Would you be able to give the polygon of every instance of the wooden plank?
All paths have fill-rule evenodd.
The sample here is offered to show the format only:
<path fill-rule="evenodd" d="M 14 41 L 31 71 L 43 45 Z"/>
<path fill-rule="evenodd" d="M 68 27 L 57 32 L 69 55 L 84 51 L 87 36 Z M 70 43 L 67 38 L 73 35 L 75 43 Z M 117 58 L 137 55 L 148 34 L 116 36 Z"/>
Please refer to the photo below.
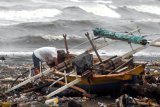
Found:
<path fill-rule="evenodd" d="M 69 83 L 54 91 L 46 96 L 47 99 L 49 99 L 49 100 L 47 100 L 46 99 L 45 104 L 49 104 L 54 101 L 52 100 L 54 99 L 50 99 L 49 98 L 59 93 L 72 86 L 80 82 L 81 80 L 81 78 L 78 78 L 73 81 Z"/>
<path fill-rule="evenodd" d="M 83 95 L 89 98 L 92 96 L 89 94 L 83 89 L 77 86 L 71 86 L 70 88 L 74 89 L 82 93 L 83 93 Z M 44 79 L 47 81 L 51 82 L 55 82 L 57 80 L 51 79 Z M 60 81 L 56 82 L 61 85 L 66 85 L 64 82 Z"/>
<path fill-rule="evenodd" d="M 142 50 L 150 46 L 156 42 L 160 40 L 160 38 L 155 40 L 154 40 L 149 43 L 149 44 L 145 46 L 141 46 L 137 48 L 132 50 L 133 51 L 130 51 L 122 56 L 123 60 L 124 59 L 136 53 L 137 52 Z"/>
<path fill-rule="evenodd" d="M 54 71 L 54 69 L 48 69 L 42 73 L 40 73 L 28 79 L 13 87 L 7 90 L 5 93 L 8 93 L 24 85 L 26 85 L 26 84 L 31 82 L 34 81 L 34 80 L 39 78 L 42 77 L 42 76 Z"/>

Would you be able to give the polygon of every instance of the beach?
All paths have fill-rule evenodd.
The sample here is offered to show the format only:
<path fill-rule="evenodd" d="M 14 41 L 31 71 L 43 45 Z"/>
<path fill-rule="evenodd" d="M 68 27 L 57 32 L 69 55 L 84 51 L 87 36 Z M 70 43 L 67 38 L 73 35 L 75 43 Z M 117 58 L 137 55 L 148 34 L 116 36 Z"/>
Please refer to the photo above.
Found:
<path fill-rule="evenodd" d="M 67 36 L 66 38 L 68 46 L 68 51 L 74 54 L 79 55 L 92 47 L 85 34 L 88 33 L 96 47 L 103 45 L 106 46 L 97 50 L 100 57 L 108 58 L 115 56 L 121 57 L 122 56 L 129 52 L 133 52 L 133 62 L 141 64 L 142 63 L 153 65 L 159 64 L 160 60 L 159 35 L 160 37 L 160 4 L 159 0 L 138 0 L 134 1 L 126 0 L 67 0 L 21 0 L 23 1 L 15 0 L 14 1 L 8 0 L 0 0 L 0 59 L 0 84 L 1 82 L 0 93 L 1 91 L 0 100 L 6 99 L 3 94 L 6 90 L 19 83 L 23 81 L 27 78 L 29 73 L 33 67 L 32 56 L 34 50 L 38 48 L 45 47 L 55 47 L 67 51 L 63 35 L 66 34 Z M 69 101 L 68 99 L 76 101 L 83 105 L 85 107 L 107 107 L 107 103 L 115 106 L 115 100 L 109 96 L 97 96 L 92 99 L 90 99 L 83 97 L 78 97 L 70 97 L 58 98 L 62 105 L 66 106 Z M 128 34 L 132 37 L 134 35 L 142 37 L 147 40 L 148 43 L 144 46 L 140 44 L 132 43 L 128 41 L 117 40 L 108 38 L 101 38 L 97 40 L 94 40 L 95 36 L 92 31 L 97 28 L 102 28 L 109 31 L 113 32 L 113 34 L 117 33 Z M 8 101 L 15 102 L 21 107 L 28 106 L 36 107 L 46 106 L 42 95 L 37 92 L 33 91 L 30 93 L 24 93 L 19 96 L 17 94 L 9 96 Z M 151 73 L 159 72 L 159 67 L 155 66 L 156 69 L 150 69 L 150 71 L 156 71 Z M 140 47 L 144 47 L 143 50 L 138 51 L 134 53 L 134 50 Z M 150 45 L 151 42 L 157 40 L 157 45 Z M 93 56 L 97 58 L 96 52 L 92 52 Z M 14 82 L 17 77 L 22 77 L 17 80 L 19 82 Z M 154 80 L 150 85 L 156 84 Z M 153 76 L 153 81 L 155 77 L 158 83 L 157 77 Z M 154 74 L 150 74 L 146 76 L 156 75 Z M 119 71 L 126 69 L 125 67 Z M 145 67 L 145 71 L 148 72 Z M 23 75 L 26 71 L 27 73 Z M 35 81 L 34 85 L 37 83 Z M 108 72 L 108 69 L 105 71 Z M 3 56 L 5 59 L 4 61 Z"/>

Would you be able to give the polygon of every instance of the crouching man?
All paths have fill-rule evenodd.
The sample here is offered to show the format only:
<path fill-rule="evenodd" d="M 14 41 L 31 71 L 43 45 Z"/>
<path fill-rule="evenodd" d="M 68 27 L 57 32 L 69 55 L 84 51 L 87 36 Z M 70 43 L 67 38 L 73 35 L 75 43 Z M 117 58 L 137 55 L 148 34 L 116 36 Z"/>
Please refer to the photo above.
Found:
<path fill-rule="evenodd" d="M 45 62 L 49 67 L 53 67 L 58 64 L 64 61 L 66 56 L 65 51 L 63 50 L 57 50 L 57 48 L 53 47 L 41 47 L 43 48 L 39 48 L 33 51 L 32 58 L 34 66 L 33 75 L 39 74 L 40 72 L 40 63 Z"/>

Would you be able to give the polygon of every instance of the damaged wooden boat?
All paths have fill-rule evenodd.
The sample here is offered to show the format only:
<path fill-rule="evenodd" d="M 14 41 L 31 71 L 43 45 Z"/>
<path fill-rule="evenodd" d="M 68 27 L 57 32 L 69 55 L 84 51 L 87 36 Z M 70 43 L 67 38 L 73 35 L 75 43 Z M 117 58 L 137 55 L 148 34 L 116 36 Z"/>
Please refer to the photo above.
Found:
<path fill-rule="evenodd" d="M 68 74 L 61 72 L 58 71 L 54 72 L 54 74 L 62 78 L 64 77 L 64 82 L 65 82 L 64 86 L 47 95 L 47 98 L 49 98 L 63 91 L 73 85 L 77 86 L 90 93 L 91 94 L 101 94 L 105 95 L 107 94 L 112 96 L 116 96 L 116 95 L 120 89 L 121 85 L 127 83 L 136 83 L 139 76 L 140 77 L 144 72 L 144 65 L 140 65 L 140 64 L 137 65 L 133 63 L 133 59 L 132 57 L 128 59 L 122 59 L 122 57 L 118 57 L 116 56 L 109 58 L 105 60 L 102 60 L 94 46 L 94 45 L 89 37 L 89 34 L 86 34 L 86 35 L 90 42 L 97 56 L 99 61 L 98 63 L 94 63 L 93 59 L 91 54 L 87 53 L 84 53 L 78 56 L 72 60 L 72 68 L 75 72 L 75 74 Z M 48 81 L 52 81 L 52 79 L 45 79 Z M 45 102 L 47 103 L 52 102 L 49 100 Z M 59 81 L 60 80 L 56 81 L 54 80 L 53 82 L 55 83 Z"/>
<path fill-rule="evenodd" d="M 68 72 L 67 69 L 64 71 L 55 70 L 55 72 L 52 72 L 53 74 L 59 77 L 57 80 L 50 78 L 43 79 L 48 82 L 52 82 L 54 83 L 50 85 L 52 86 L 57 83 L 58 83 L 58 85 L 60 81 L 64 83 L 62 84 L 60 83 L 63 86 L 61 87 L 60 87 L 56 90 L 50 93 L 45 97 L 50 98 L 55 95 L 61 92 L 70 87 L 74 89 L 76 89 L 71 86 L 75 85 L 74 86 L 78 87 L 82 90 L 81 92 L 92 94 L 101 95 L 109 95 L 113 97 L 115 97 L 119 96 L 121 86 L 124 84 L 128 83 L 129 84 L 137 83 L 139 78 L 141 78 L 141 76 L 144 72 L 144 69 L 145 65 L 135 64 L 133 62 L 132 58 L 128 59 L 129 60 L 122 61 L 121 57 L 114 56 L 105 60 L 100 63 L 93 63 L 93 66 L 92 64 L 93 60 L 90 60 L 89 56 L 93 56 L 92 55 L 88 53 L 83 53 L 86 55 L 81 55 L 72 60 L 71 65 L 73 66 L 67 68 L 73 71 L 69 72 L 70 73 L 65 73 Z M 46 104 L 48 104 L 53 101 L 48 100 L 47 99 Z M 82 63 L 80 65 L 80 62 L 84 62 Z"/>
<path fill-rule="evenodd" d="M 144 65 L 135 65 L 134 67 L 130 68 L 128 68 L 130 66 L 124 66 L 128 69 L 122 69 L 120 73 L 115 72 L 111 74 L 96 74 L 97 71 L 95 70 L 89 71 L 89 70 L 83 73 L 85 74 L 79 75 L 74 74 L 68 75 L 67 75 L 64 73 L 57 71 L 58 72 L 54 72 L 54 74 L 60 77 L 65 77 L 65 75 L 68 83 L 69 83 L 77 79 L 78 79 L 81 81 L 75 85 L 79 87 L 80 87 L 88 92 L 90 92 L 92 94 L 103 94 L 112 92 L 112 94 L 118 90 L 122 84 L 129 83 L 136 83 L 138 78 L 142 74 L 144 73 Z M 51 79 L 47 79 L 45 80 L 52 81 Z"/>
<path fill-rule="evenodd" d="M 44 78 L 40 81 L 50 82 L 52 83 L 48 86 L 49 88 L 53 86 L 57 83 L 62 85 L 63 86 L 54 91 L 45 96 L 47 97 L 45 98 L 49 99 L 53 96 L 63 91 L 68 88 L 72 88 L 81 92 L 93 94 L 97 94 L 104 95 L 108 94 L 112 96 L 113 96 L 119 92 L 121 86 L 126 83 L 136 83 L 139 78 L 141 78 L 141 76 L 144 72 L 144 69 L 145 65 L 141 64 L 137 64 L 133 63 L 133 57 L 127 57 L 138 51 L 136 51 L 129 53 L 124 56 L 121 57 L 115 56 L 107 58 L 104 59 L 100 57 L 97 51 L 98 48 L 96 47 L 90 38 L 88 33 L 86 33 L 86 37 L 87 37 L 92 47 L 92 49 L 88 50 L 82 54 L 81 54 L 77 56 L 68 57 L 65 61 L 52 68 L 50 68 L 28 79 L 13 87 L 6 91 L 6 93 L 9 93 L 29 83 L 31 83 L 40 78 L 42 77 Z M 144 45 L 148 42 L 145 39 L 136 37 L 136 39 L 131 38 L 126 40 L 126 39 L 123 40 L 128 41 L 132 42 L 133 41 L 140 44 Z M 65 40 L 66 51 L 68 56 L 70 56 L 69 53 L 67 43 Z M 89 53 L 93 50 L 98 58 L 93 58 L 92 54 Z M 46 104 L 48 104 L 53 101 L 47 99 Z M 59 77 L 55 80 L 55 75 Z M 65 35 L 63 35 L 64 37 L 65 39 Z M 107 33 L 102 32 L 105 34 Z M 96 39 L 100 37 L 98 36 L 98 37 Z M 97 33 L 95 34 L 98 35 Z M 122 40 L 124 39 L 119 39 Z M 143 48 L 145 47 L 140 47 Z M 20 91 L 23 92 L 25 91 Z"/>

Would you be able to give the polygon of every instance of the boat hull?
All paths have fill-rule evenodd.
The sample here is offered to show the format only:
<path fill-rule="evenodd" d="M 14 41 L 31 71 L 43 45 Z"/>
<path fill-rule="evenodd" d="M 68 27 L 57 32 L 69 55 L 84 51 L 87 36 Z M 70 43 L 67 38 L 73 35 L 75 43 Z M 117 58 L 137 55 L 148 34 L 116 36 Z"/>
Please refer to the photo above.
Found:
<path fill-rule="evenodd" d="M 133 83 L 137 82 L 137 77 L 141 75 L 140 74 L 144 72 L 144 67 L 143 65 L 139 65 L 132 69 L 121 73 L 115 74 L 100 75 L 96 74 L 92 76 L 87 77 L 89 78 L 84 78 L 80 76 L 73 75 L 65 76 L 67 77 L 67 81 L 68 83 L 76 79 L 77 78 L 81 78 L 81 81 L 77 84 L 76 85 L 93 94 L 102 93 L 107 92 L 105 93 L 110 93 L 108 92 L 119 90 L 119 89 L 123 84 L 128 83 Z M 56 72 L 58 73 L 54 73 L 60 76 L 64 76 L 64 74 L 59 72 Z"/>

